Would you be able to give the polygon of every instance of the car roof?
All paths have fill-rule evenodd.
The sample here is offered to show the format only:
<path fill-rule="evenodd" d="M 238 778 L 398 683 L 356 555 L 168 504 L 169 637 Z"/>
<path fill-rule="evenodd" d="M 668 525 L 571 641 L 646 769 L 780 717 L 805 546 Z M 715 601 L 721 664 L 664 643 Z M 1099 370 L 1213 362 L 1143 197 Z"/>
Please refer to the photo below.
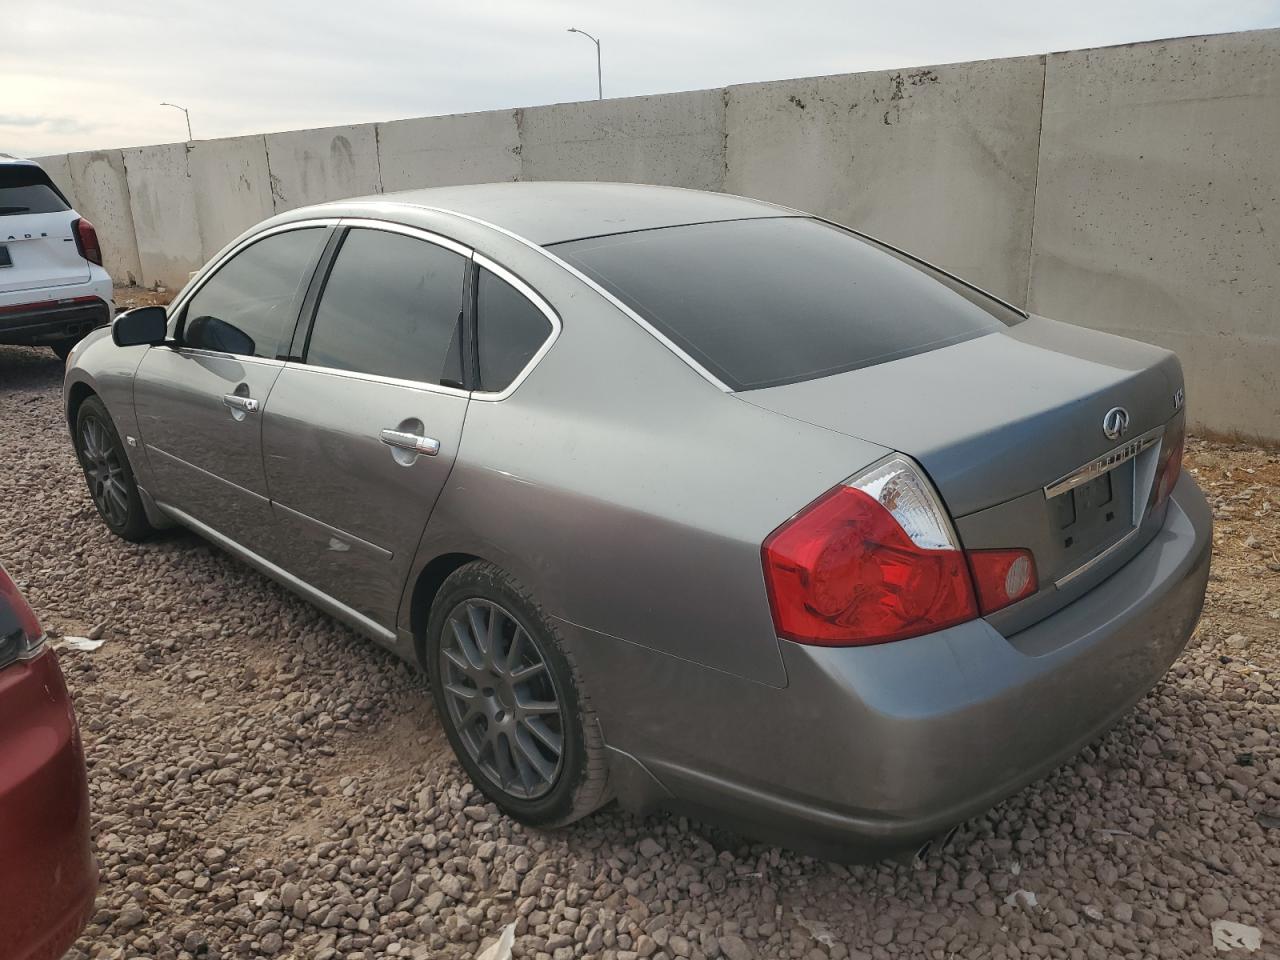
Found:
<path fill-rule="evenodd" d="M 5 153 L 0 153 L 0 165 L 15 165 L 40 166 L 37 161 L 13 156 Z"/>
<path fill-rule="evenodd" d="M 796 215 L 797 211 L 766 202 L 729 195 L 682 188 L 627 183 L 543 182 L 506 182 L 417 189 L 336 201 L 334 205 L 352 208 L 375 205 L 384 214 L 388 205 L 434 209 L 474 219 L 500 228 L 542 246 L 583 238 L 695 223 Z"/>

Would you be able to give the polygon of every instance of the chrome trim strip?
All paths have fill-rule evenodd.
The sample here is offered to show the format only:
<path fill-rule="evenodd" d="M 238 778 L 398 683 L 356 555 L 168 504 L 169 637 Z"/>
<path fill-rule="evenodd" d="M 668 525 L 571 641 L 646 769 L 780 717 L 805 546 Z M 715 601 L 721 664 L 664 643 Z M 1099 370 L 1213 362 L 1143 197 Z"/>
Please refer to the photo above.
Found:
<path fill-rule="evenodd" d="M 395 633 L 302 580 L 280 567 L 246 548 L 179 509 L 160 502 L 158 506 L 181 523 L 315 604 L 337 618 L 387 644 L 395 644 L 397 638 Z"/>
<path fill-rule="evenodd" d="M 322 375 L 350 379 L 355 379 L 369 382 L 409 388 L 434 393 L 465 398 L 473 396 L 470 392 L 442 385 L 365 373 L 361 372 L 321 366 L 295 361 L 287 361 L 282 364 L 288 369 L 313 372 Z"/>
<path fill-rule="evenodd" d="M 282 367 L 285 362 L 272 358 L 241 355 L 220 351 L 182 346 L 156 345 L 151 349 L 167 349 L 180 355 L 190 357 L 207 357 L 215 359 L 229 360 L 266 366 Z"/>
<path fill-rule="evenodd" d="M 1046 499 L 1059 495 L 1107 473 L 1134 458 L 1158 442 L 1162 437 L 1165 429 L 1162 425 L 1126 443 L 1079 467 L 1043 488 Z"/>
<path fill-rule="evenodd" d="M 477 390 L 473 394 L 474 399 L 492 402 L 500 401 L 511 395 L 533 370 L 558 339 L 562 330 L 562 323 L 558 314 L 548 302 L 520 277 L 483 254 L 475 253 L 473 259 L 477 265 L 488 270 L 509 284 L 534 305 L 549 321 L 552 328 L 551 333 L 518 374 L 503 390 L 495 392 Z"/>
<path fill-rule="evenodd" d="M 343 217 L 338 222 L 338 226 L 372 229 L 405 235 L 437 245 L 469 258 L 473 253 L 472 248 L 435 232 L 397 222 L 365 218 L 353 218 Z"/>
<path fill-rule="evenodd" d="M 1061 588 L 1093 569 L 1117 552 L 1137 536 L 1141 531 L 1141 525 L 1135 525 L 1132 529 L 1114 543 L 1092 558 L 1054 581 L 1055 587 Z"/>
<path fill-rule="evenodd" d="M 393 556 L 392 552 L 355 535 L 349 533 L 287 506 L 277 501 L 271 501 L 272 510 L 278 509 L 301 522 L 318 528 L 331 537 L 335 537 L 359 547 L 385 561 L 391 560 Z"/>
<path fill-rule="evenodd" d="M 645 320 L 640 315 L 593 280 L 546 248 L 520 235 L 486 220 L 444 208 L 424 204 L 398 203 L 389 202 L 385 205 L 391 209 L 410 207 L 455 217 L 495 231 L 536 251 L 594 290 L 658 340 L 705 380 L 725 393 L 733 392 L 729 387 L 708 371 L 681 348 Z"/>

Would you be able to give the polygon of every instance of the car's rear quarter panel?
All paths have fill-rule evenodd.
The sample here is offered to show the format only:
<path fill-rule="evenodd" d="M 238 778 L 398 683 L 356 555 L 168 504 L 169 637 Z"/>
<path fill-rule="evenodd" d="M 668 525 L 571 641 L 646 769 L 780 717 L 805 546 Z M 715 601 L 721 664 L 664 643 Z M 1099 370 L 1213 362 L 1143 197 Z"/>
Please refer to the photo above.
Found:
<path fill-rule="evenodd" d="M 769 532 L 826 490 L 887 451 L 878 446 L 751 407 L 709 383 L 604 297 L 539 253 L 523 247 L 485 251 L 521 276 L 559 309 L 564 329 L 555 345 L 513 395 L 501 402 L 471 402 L 457 462 L 420 547 L 419 567 L 441 553 L 470 552 L 505 567 L 528 586 L 550 614 L 598 633 L 773 685 L 786 684 L 762 575 L 760 545 Z M 592 686 L 627 682 L 626 677 L 600 677 Z"/>

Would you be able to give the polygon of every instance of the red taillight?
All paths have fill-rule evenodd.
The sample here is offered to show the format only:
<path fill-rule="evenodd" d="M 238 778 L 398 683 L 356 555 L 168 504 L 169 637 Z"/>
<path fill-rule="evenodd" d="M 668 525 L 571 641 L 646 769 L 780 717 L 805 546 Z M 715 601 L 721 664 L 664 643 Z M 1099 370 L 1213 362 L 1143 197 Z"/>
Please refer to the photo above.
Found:
<path fill-rule="evenodd" d="M 102 265 L 102 256 L 95 228 L 87 219 L 79 218 L 73 224 L 77 249 L 83 258 L 97 265 Z"/>
<path fill-rule="evenodd" d="M 1035 593 L 1038 588 L 1037 573 L 1033 555 L 1026 549 L 1002 549 L 998 550 L 974 550 L 967 553 L 980 611 L 985 615 L 1000 609 Z"/>
<path fill-rule="evenodd" d="M 776 629 L 780 637 L 803 643 L 835 646 L 882 643 L 923 634 L 975 618 L 978 614 L 967 563 L 945 516 L 923 477 L 903 458 L 895 457 L 827 493 L 770 535 L 762 546 L 764 573 Z"/>
<path fill-rule="evenodd" d="M 1180 475 L 1185 447 L 1185 425 L 1180 423 L 1167 431 L 1163 439 L 1158 468 L 1154 505 L 1159 505 L 1169 497 Z"/>
<path fill-rule="evenodd" d="M 0 667 L 31 653 L 39 647 L 44 635 L 37 616 L 4 569 L 0 566 Z"/>

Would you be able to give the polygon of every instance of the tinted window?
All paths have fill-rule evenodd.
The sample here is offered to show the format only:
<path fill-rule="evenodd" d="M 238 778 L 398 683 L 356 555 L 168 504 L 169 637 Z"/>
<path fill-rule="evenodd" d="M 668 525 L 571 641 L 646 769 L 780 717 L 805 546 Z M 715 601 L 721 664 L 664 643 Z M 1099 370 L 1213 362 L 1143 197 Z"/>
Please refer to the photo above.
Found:
<path fill-rule="evenodd" d="M 0 164 L 0 216 L 26 214 L 40 214 L 66 211 L 70 209 L 42 169 L 33 166 Z"/>
<path fill-rule="evenodd" d="M 552 332 L 552 323 L 531 301 L 509 284 L 489 271 L 480 269 L 477 291 L 476 316 L 480 387 L 484 391 L 500 391 L 506 388 L 523 369 Z"/>
<path fill-rule="evenodd" d="M 252 356 L 274 358 L 279 353 L 286 353 L 303 287 L 310 278 L 309 269 L 326 239 L 327 231 L 323 228 L 305 228 L 267 236 L 238 253 L 201 287 L 186 307 L 182 341 L 188 346 Z"/>
<path fill-rule="evenodd" d="M 554 245 L 553 250 L 621 299 L 735 391 L 816 378 L 911 355 L 977 336 L 1017 321 L 1018 315 L 994 302 L 982 306 L 982 298 L 846 231 L 807 218 L 791 217 L 708 223 L 601 237 Z"/>
<path fill-rule="evenodd" d="M 375 230 L 356 229 L 347 233 L 322 294 L 308 343 L 306 361 L 310 364 L 409 380 L 460 385 L 462 377 L 460 329 L 466 259 L 453 251 L 404 235 Z"/>

